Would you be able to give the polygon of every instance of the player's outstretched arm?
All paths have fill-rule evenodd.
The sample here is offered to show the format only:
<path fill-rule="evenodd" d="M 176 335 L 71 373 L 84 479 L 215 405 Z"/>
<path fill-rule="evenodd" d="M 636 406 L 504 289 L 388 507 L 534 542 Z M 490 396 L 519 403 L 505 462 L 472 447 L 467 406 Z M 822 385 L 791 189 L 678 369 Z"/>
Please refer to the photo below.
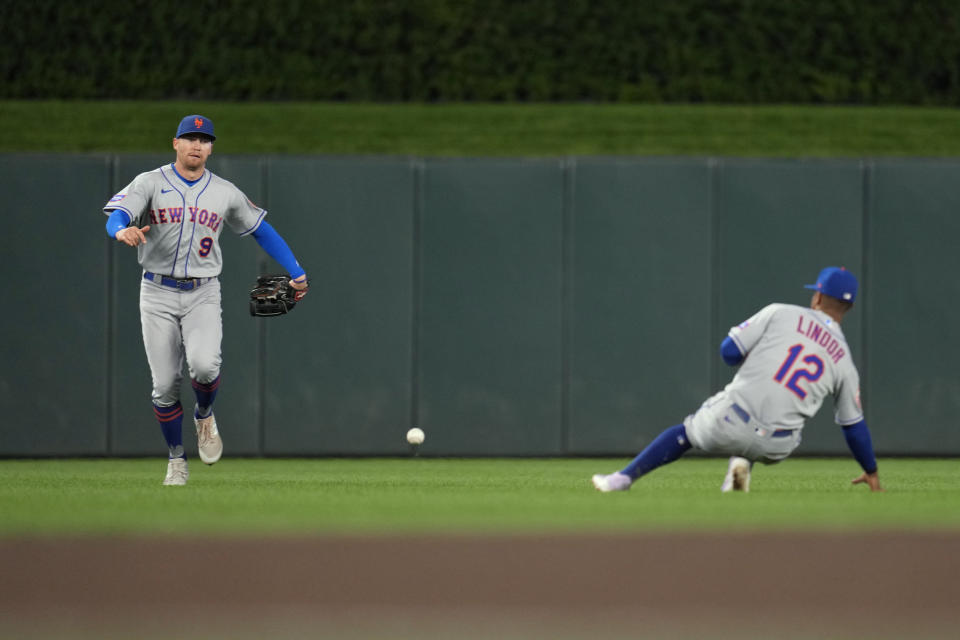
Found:
<path fill-rule="evenodd" d="M 290 287 L 297 291 L 296 300 L 298 301 L 305 296 L 309 285 L 305 270 L 300 266 L 286 242 L 265 219 L 252 234 L 254 238 L 267 253 L 285 268 L 291 276 L 289 283 Z"/>
<path fill-rule="evenodd" d="M 872 491 L 883 491 L 880 485 L 878 476 L 877 465 L 873 449 L 871 436 L 865 420 L 861 420 L 856 423 L 842 427 L 849 448 L 865 473 L 852 480 L 852 484 L 867 484 Z"/>
<path fill-rule="evenodd" d="M 881 488 L 877 471 L 875 471 L 871 473 L 865 472 L 856 478 L 852 480 L 852 484 L 867 484 L 872 492 L 882 492 L 885 490 Z"/>
<path fill-rule="evenodd" d="M 308 279 L 305 273 L 297 278 L 291 279 L 290 284 L 293 288 L 299 290 L 305 290 L 308 286 Z"/>

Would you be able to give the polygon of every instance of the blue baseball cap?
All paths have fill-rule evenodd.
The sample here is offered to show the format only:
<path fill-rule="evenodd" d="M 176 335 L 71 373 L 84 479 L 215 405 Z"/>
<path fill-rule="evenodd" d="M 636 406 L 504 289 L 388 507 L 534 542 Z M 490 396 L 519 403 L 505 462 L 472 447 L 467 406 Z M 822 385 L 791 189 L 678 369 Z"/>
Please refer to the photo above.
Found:
<path fill-rule="evenodd" d="M 205 134 L 215 141 L 214 128 L 212 121 L 201 115 L 189 115 L 182 119 L 177 130 L 176 137 L 179 138 L 190 133 L 198 133 Z"/>
<path fill-rule="evenodd" d="M 804 285 L 805 288 L 819 291 L 824 294 L 851 303 L 855 300 L 858 288 L 858 282 L 855 276 L 843 267 L 827 267 L 821 270 L 815 284 Z"/>

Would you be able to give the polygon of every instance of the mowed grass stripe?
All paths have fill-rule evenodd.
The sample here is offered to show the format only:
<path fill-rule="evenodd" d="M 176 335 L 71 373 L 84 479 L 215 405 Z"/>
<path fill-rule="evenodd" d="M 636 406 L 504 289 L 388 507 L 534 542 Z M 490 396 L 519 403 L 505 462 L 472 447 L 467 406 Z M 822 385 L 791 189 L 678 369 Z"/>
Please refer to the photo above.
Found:
<path fill-rule="evenodd" d="M 954 459 L 881 459 L 881 477 L 889 492 L 877 495 L 848 483 L 859 471 L 855 462 L 847 459 L 792 459 L 774 467 L 755 468 L 751 494 L 720 494 L 719 486 L 726 468 L 726 460 L 692 457 L 655 471 L 625 493 L 599 494 L 588 482 L 594 472 L 609 472 L 623 465 L 627 459 L 418 459 L 225 459 L 210 468 L 193 459 L 187 487 L 161 487 L 166 462 L 154 459 L 0 460 L 0 535 L 153 534 L 203 534 L 234 535 L 354 533 L 451 533 L 624 532 L 670 530 L 807 530 L 954 529 L 960 527 L 960 479 Z"/>
<path fill-rule="evenodd" d="M 261 102 L 243 103 L 172 101 L 0 101 L 0 120 L 8 124 L 0 143 L 0 151 L 96 152 L 161 152 L 169 149 L 178 122 L 185 114 L 202 113 L 214 120 L 217 130 L 216 153 L 299 154 L 358 154 L 472 157 L 531 157 L 581 155 L 680 155 L 752 157 L 960 157 L 960 114 L 954 109 L 917 107 L 589 104 L 405 104 Z"/>

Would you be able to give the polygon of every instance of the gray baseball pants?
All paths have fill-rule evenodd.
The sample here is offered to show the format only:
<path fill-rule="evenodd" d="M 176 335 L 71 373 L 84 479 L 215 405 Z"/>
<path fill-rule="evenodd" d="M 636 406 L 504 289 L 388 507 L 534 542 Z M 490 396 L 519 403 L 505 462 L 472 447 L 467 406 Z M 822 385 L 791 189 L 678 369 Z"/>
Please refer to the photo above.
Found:
<path fill-rule="evenodd" d="M 141 279 L 140 310 L 144 345 L 151 372 L 153 388 L 152 393 L 153 402 L 159 406 L 170 406 L 179 400 L 183 368 L 185 360 L 191 378 L 201 383 L 210 383 L 220 374 L 221 362 L 222 322 L 220 281 L 215 278 L 192 290 L 183 291 Z"/>

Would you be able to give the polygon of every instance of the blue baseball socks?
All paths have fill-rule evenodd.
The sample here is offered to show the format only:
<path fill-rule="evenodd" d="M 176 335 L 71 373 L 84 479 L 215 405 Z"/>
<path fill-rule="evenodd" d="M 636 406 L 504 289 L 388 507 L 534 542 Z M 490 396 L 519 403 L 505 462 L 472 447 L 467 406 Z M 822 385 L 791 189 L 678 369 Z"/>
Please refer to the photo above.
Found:
<path fill-rule="evenodd" d="M 164 407 L 154 404 L 154 412 L 160 424 L 165 439 L 168 446 L 170 458 L 186 458 L 182 443 L 182 425 L 183 411 L 180 402 L 176 402 L 173 406 Z"/>
<path fill-rule="evenodd" d="M 652 442 L 627 466 L 621 472 L 635 480 L 640 477 L 659 467 L 677 460 L 691 447 L 683 424 L 678 424 L 670 427 L 664 431 Z"/>
<path fill-rule="evenodd" d="M 212 407 L 214 402 L 221 379 L 219 374 L 214 380 L 208 383 L 201 383 L 196 380 L 192 379 L 191 382 L 196 396 L 197 404 L 195 412 L 195 417 L 200 419 L 208 417 L 212 411 Z"/>

